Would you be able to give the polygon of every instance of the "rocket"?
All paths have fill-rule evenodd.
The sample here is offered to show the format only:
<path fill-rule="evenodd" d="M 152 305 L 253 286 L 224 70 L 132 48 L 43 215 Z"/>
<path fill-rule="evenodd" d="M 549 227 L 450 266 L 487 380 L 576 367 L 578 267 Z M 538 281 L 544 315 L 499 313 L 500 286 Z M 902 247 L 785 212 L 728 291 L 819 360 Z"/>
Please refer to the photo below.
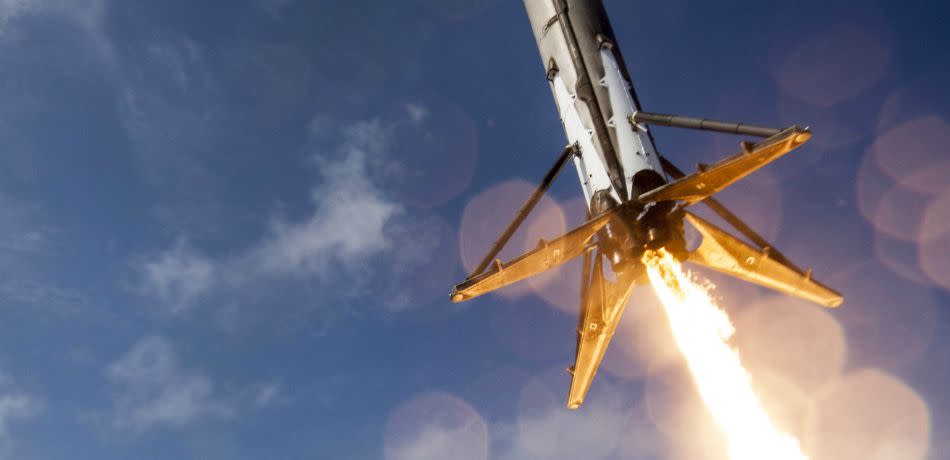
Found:
<path fill-rule="evenodd" d="M 807 128 L 792 126 L 781 129 L 643 111 L 601 0 L 524 0 L 547 80 L 567 138 L 567 144 L 540 183 L 473 272 L 451 290 L 452 302 L 469 300 L 553 268 L 577 257 L 583 257 L 575 361 L 568 369 L 571 378 L 566 407 L 580 408 L 623 314 L 634 286 L 645 281 L 645 269 L 642 260 L 645 251 L 664 249 L 677 258 L 828 307 L 838 307 L 843 296 L 812 278 L 812 270 L 802 270 L 712 196 L 716 193 L 807 142 L 812 134 Z M 507 262 L 495 258 L 569 160 L 574 164 L 587 205 L 587 222 L 551 241 L 540 241 L 537 248 Z M 696 172 L 686 174 L 657 151 L 650 128 L 657 125 L 686 129 L 708 130 L 742 136 L 737 153 L 712 165 L 699 165 Z M 744 240 L 689 211 L 690 206 L 703 203 L 741 235 Z M 684 234 L 686 222 L 695 228 L 703 239 L 696 249 L 688 250 Z"/>

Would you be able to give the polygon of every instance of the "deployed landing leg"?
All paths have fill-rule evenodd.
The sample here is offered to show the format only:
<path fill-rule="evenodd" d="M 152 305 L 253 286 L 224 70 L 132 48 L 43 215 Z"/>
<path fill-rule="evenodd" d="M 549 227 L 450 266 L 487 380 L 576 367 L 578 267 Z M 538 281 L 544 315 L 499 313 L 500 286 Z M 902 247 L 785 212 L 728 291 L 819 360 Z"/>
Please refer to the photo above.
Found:
<path fill-rule="evenodd" d="M 753 246 L 731 235 L 692 213 L 686 212 L 686 218 L 703 236 L 702 244 L 688 256 L 689 261 L 780 292 L 806 299 L 827 307 L 837 307 L 844 301 L 841 295 L 812 278 L 811 270 L 801 270 L 771 244 L 715 199 L 711 195 L 807 141 L 811 135 L 807 129 L 794 126 L 782 130 L 749 125 L 643 112 L 638 112 L 629 118 L 635 125 L 639 123 L 765 137 L 760 143 L 743 142 L 741 152 L 712 166 L 700 164 L 696 173 L 687 175 L 664 157 L 660 156 L 661 166 L 675 181 L 640 195 L 640 201 L 669 200 L 682 200 L 687 206 L 697 203 L 703 203 L 751 242 Z"/>
<path fill-rule="evenodd" d="M 461 302 L 493 291 L 560 265 L 580 255 L 584 255 L 575 363 L 569 369 L 572 379 L 567 402 L 569 408 L 576 409 L 581 405 L 618 325 L 637 276 L 637 270 L 630 269 L 617 273 L 617 281 L 611 282 L 604 277 L 604 267 L 606 258 L 593 240 L 596 234 L 607 226 L 611 220 L 621 220 L 641 205 L 635 201 L 629 201 L 588 219 L 584 224 L 549 242 L 542 240 L 537 248 L 507 262 L 495 258 L 539 200 L 570 156 L 576 152 L 575 146 L 568 146 L 512 221 L 495 242 L 482 261 L 467 279 L 454 287 L 451 296 L 452 302 Z"/>
<path fill-rule="evenodd" d="M 555 163 L 547 173 L 534 191 L 513 219 L 491 247 L 482 260 L 468 277 L 472 278 L 482 273 L 502 249 L 525 219 L 530 213 L 553 182 L 563 167 L 572 156 L 577 154 L 578 150 L 576 144 L 571 144 L 566 147 L 558 157 Z"/>
<path fill-rule="evenodd" d="M 593 379 L 619 323 L 634 285 L 635 276 L 632 269 L 619 274 L 615 283 L 605 279 L 603 270 L 604 256 L 593 248 L 586 252 L 583 266 L 580 309 L 578 318 L 576 356 L 574 365 L 567 370 L 573 376 L 567 400 L 568 409 L 578 409 L 583 402 Z"/>

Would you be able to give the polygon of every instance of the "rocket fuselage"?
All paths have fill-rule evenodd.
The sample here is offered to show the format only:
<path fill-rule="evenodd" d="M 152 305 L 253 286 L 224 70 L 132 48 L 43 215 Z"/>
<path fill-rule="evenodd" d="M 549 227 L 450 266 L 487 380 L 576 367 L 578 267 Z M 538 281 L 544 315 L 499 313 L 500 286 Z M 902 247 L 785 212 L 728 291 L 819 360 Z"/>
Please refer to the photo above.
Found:
<path fill-rule="evenodd" d="M 577 146 L 580 152 L 574 159 L 590 214 L 597 215 L 666 183 L 666 179 L 652 138 L 645 126 L 635 126 L 628 121 L 633 113 L 641 109 L 601 0 L 525 0 L 525 4 L 551 89 L 569 142 Z M 612 225 L 603 231 L 598 241 L 616 265 L 627 259 L 637 259 L 638 249 L 665 246 L 677 253 L 682 253 L 682 216 L 673 212 L 673 202 L 630 207 L 636 211 L 620 225 Z"/>

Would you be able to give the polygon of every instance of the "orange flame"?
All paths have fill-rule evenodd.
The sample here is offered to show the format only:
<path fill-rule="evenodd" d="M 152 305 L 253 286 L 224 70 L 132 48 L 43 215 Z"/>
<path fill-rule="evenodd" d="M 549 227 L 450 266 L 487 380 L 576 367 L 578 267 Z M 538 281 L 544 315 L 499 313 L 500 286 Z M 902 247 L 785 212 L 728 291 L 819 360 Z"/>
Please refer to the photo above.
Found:
<path fill-rule="evenodd" d="M 693 282 L 673 257 L 665 249 L 644 254 L 644 261 L 652 284 L 665 309 L 675 341 L 685 358 L 700 396 L 726 438 L 729 453 L 731 460 L 756 460 L 760 459 L 807 460 L 795 438 L 776 429 L 752 388 L 749 376 L 741 363 L 737 353 L 726 342 L 734 334 L 734 329 L 726 313 L 717 307 L 710 297 L 706 288 Z"/>

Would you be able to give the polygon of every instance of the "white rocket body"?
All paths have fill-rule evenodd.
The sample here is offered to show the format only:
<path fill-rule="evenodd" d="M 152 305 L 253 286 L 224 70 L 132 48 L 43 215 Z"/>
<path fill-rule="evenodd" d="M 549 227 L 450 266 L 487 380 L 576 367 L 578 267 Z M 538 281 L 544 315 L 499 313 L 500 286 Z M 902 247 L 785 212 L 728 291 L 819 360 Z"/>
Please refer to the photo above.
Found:
<path fill-rule="evenodd" d="M 652 140 L 645 126 L 634 126 L 627 120 L 638 109 L 635 96 L 605 16 L 599 2 L 556 0 L 525 0 L 526 6 L 568 141 L 577 145 L 580 154 L 573 158 L 590 212 L 602 211 L 603 204 L 598 202 L 606 193 L 616 205 L 636 197 L 634 190 L 652 188 L 665 180 Z M 635 183 L 635 177 L 642 171 L 652 171 L 648 187 Z M 570 19 L 560 18 L 558 13 L 570 9 Z"/>

